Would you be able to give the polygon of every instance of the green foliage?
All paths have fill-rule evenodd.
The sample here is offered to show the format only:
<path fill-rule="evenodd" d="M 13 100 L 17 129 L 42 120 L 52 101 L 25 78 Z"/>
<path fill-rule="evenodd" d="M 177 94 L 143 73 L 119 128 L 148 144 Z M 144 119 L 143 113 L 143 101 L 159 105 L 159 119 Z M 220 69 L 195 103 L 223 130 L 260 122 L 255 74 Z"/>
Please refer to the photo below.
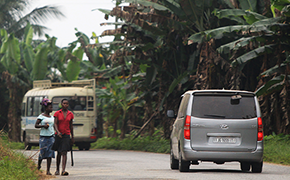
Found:
<path fill-rule="evenodd" d="M 36 166 L 32 160 L 25 157 L 21 154 L 15 152 L 8 148 L 4 143 L 1 137 L 0 138 L 0 172 L 1 176 L 0 179 L 18 180 L 27 179 L 35 180 L 40 179 L 41 174 L 37 170 Z"/>
<path fill-rule="evenodd" d="M 128 136 L 122 140 L 118 138 L 112 138 L 104 137 L 97 140 L 97 142 L 91 144 L 92 146 L 90 147 L 97 149 L 105 149 L 126 150 L 132 150 L 149 152 L 164 153 L 169 153 L 170 151 L 170 142 L 168 139 L 164 139 L 160 133 L 159 135 L 157 130 L 153 136 L 139 136 L 138 138 L 134 139 L 133 140 L 133 135 Z"/>
<path fill-rule="evenodd" d="M 274 163 L 286 165 L 290 165 L 290 135 L 286 135 L 282 134 L 276 135 L 273 133 L 273 135 L 265 136 L 264 139 L 264 161 Z"/>

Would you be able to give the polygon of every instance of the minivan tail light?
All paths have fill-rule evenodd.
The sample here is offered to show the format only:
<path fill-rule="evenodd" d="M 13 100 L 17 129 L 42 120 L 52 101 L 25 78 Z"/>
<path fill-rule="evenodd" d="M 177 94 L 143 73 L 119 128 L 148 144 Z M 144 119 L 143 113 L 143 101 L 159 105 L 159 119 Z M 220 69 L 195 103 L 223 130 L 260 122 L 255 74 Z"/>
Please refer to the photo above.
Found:
<path fill-rule="evenodd" d="M 263 126 L 261 117 L 258 117 L 258 132 L 257 139 L 258 141 L 262 141 L 263 139 Z"/>
<path fill-rule="evenodd" d="M 184 138 L 186 139 L 190 139 L 190 128 L 191 116 L 186 116 L 184 127 Z"/>

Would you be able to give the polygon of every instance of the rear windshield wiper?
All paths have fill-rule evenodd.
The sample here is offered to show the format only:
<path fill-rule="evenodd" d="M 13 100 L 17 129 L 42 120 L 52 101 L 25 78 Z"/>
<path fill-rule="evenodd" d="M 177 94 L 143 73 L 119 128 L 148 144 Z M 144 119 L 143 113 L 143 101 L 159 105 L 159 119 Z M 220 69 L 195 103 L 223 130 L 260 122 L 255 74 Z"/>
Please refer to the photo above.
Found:
<path fill-rule="evenodd" d="M 221 118 L 225 118 L 225 116 L 223 115 L 209 114 L 204 114 L 204 116 L 210 117 Z"/>

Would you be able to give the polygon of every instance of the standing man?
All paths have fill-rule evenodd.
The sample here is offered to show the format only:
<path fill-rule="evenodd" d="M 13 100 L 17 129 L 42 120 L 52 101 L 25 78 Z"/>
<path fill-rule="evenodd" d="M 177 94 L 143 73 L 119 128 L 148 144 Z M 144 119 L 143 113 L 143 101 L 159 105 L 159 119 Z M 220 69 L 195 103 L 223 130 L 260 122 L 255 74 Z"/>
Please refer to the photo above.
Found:
<path fill-rule="evenodd" d="M 74 117 L 73 113 L 68 110 L 69 103 L 67 99 L 62 99 L 61 104 L 62 108 L 54 114 L 55 120 L 54 124 L 56 132 L 55 143 L 53 149 L 53 150 L 57 151 L 57 155 L 56 164 L 57 168 L 56 169 L 55 175 L 59 175 L 60 173 L 60 167 L 61 157 L 62 159 L 62 170 L 61 175 L 65 176 L 70 174 L 69 173 L 65 171 L 67 159 L 67 152 L 71 150 L 71 146 L 74 142 L 73 127 L 73 121 Z M 70 134 L 71 136 L 71 142 L 70 139 Z"/>

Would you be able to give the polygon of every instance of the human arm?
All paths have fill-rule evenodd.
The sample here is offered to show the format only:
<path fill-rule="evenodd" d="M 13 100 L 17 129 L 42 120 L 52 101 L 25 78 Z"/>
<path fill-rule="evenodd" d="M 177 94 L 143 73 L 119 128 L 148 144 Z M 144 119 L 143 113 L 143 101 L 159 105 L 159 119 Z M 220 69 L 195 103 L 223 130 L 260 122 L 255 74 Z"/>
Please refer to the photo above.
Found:
<path fill-rule="evenodd" d="M 58 119 L 55 115 L 54 120 L 54 128 L 57 133 L 57 137 L 58 135 L 61 139 L 62 137 L 62 135 L 58 129 Z"/>
<path fill-rule="evenodd" d="M 43 128 L 48 129 L 49 125 L 50 124 L 40 125 L 40 124 L 42 120 L 41 119 L 37 119 L 36 123 L 35 124 L 35 128 Z"/>

